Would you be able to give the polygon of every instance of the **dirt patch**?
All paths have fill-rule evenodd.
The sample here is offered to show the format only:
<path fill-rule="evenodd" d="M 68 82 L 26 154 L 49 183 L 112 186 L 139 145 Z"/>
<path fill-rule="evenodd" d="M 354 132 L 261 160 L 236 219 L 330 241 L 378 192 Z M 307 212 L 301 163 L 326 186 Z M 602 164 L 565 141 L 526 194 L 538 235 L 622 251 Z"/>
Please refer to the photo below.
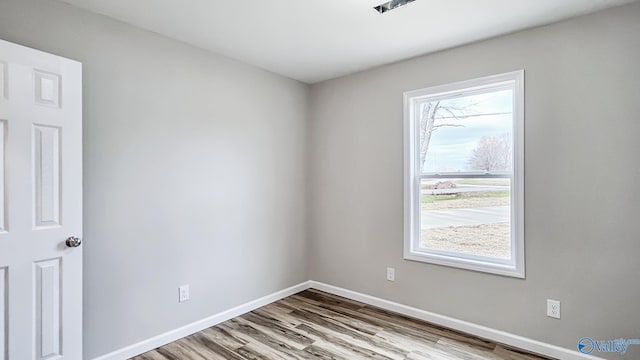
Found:
<path fill-rule="evenodd" d="M 489 257 L 508 259 L 510 258 L 510 223 L 497 223 L 495 224 L 486 224 L 471 226 L 456 226 L 426 229 L 422 230 L 422 247 L 439 250 L 463 253 Z"/>

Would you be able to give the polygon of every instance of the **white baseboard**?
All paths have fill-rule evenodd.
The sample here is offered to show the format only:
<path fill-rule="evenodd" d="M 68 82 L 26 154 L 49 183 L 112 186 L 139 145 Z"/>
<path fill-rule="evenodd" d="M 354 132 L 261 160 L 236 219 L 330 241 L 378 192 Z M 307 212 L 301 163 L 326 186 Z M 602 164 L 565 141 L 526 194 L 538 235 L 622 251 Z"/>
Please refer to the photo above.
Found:
<path fill-rule="evenodd" d="M 312 288 L 367 304 L 473 335 L 489 340 L 551 357 L 566 360 L 603 360 L 597 357 L 583 354 L 579 352 L 498 330 L 430 312 L 394 302 L 357 292 L 315 281 L 307 281 L 302 283 L 249 302 L 179 328 L 126 347 L 93 359 L 94 360 L 126 360 L 223 322 L 304 290 Z"/>
<path fill-rule="evenodd" d="M 565 360 L 600 360 L 600 358 L 575 351 L 517 335 L 449 317 L 368 295 L 338 287 L 315 281 L 311 281 L 310 287 L 319 290 L 394 312 L 415 318 L 492 341 L 547 356 Z"/>
<path fill-rule="evenodd" d="M 294 294 L 307 289 L 310 287 L 311 281 L 307 281 L 249 302 L 179 328 L 126 347 L 93 359 L 96 360 L 125 360 L 141 354 L 172 342 L 223 322 Z"/>

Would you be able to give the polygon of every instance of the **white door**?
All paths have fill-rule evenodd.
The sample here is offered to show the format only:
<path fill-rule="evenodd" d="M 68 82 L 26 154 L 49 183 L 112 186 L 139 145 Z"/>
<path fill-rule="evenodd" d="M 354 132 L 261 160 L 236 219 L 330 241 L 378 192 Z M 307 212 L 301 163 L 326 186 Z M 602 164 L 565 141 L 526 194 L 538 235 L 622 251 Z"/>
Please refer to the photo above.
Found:
<path fill-rule="evenodd" d="M 82 234 L 82 115 L 81 64 L 73 61 L 0 40 L 0 360 L 18 360 L 47 359 L 82 360 L 82 247 L 78 247 Z"/>

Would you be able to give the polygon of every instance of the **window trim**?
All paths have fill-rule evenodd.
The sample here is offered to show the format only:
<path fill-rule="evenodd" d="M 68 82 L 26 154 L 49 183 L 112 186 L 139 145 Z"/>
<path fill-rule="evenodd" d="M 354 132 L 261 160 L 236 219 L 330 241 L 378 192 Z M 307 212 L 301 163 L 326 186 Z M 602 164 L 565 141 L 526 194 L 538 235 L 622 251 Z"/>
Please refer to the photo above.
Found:
<path fill-rule="evenodd" d="M 524 219 L 524 76 L 524 70 L 511 72 L 404 92 L 404 255 L 405 259 L 519 278 L 525 278 Z M 419 174 L 419 136 L 414 119 L 415 106 L 420 101 L 437 99 L 443 97 L 466 96 L 492 89 L 499 83 L 512 84 L 514 92 L 513 101 L 513 176 L 511 186 L 511 247 L 512 255 L 510 260 L 502 261 L 491 258 L 471 255 L 460 256 L 456 253 L 441 251 L 424 252 L 416 250 L 420 233 L 420 178 L 423 174 Z M 449 174 L 433 174 L 434 176 L 453 177 L 457 175 Z"/>

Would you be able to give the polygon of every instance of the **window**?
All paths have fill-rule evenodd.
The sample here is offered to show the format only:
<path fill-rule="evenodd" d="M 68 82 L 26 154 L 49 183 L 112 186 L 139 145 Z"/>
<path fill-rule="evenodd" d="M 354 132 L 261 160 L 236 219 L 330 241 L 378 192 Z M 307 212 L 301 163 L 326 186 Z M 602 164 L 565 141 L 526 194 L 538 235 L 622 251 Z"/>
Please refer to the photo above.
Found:
<path fill-rule="evenodd" d="M 508 73 L 408 92 L 404 94 L 405 118 L 404 142 L 405 150 L 405 259 L 420 261 L 498 274 L 524 278 L 524 133 L 524 71 Z"/>

